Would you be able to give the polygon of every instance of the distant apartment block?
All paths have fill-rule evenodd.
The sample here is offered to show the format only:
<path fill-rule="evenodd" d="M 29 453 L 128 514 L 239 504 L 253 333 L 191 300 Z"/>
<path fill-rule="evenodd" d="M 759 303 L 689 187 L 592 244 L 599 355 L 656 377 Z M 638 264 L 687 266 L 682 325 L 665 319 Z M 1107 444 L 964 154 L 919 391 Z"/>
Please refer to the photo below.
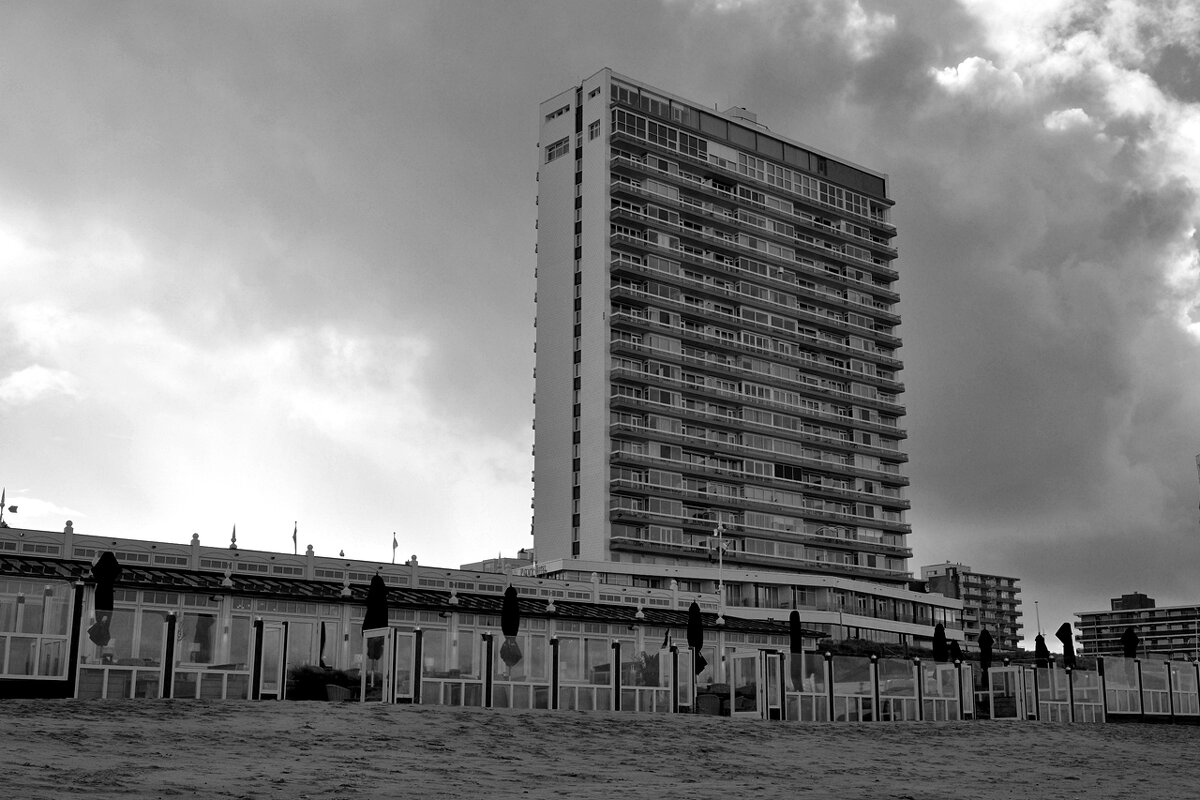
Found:
<path fill-rule="evenodd" d="M 1017 650 L 1021 639 L 1021 604 L 1018 596 L 1020 591 L 1017 578 L 975 572 L 970 566 L 959 563 L 946 563 L 921 567 L 921 578 L 926 581 L 930 590 L 963 601 L 962 620 L 965 643 L 972 649 L 977 649 L 980 631 L 986 628 L 993 637 L 995 649 Z"/>
<path fill-rule="evenodd" d="M 1080 645 L 1086 655 L 1123 655 L 1121 637 L 1128 628 L 1132 627 L 1140 640 L 1138 651 L 1140 657 L 1200 659 L 1200 605 L 1188 605 L 1157 607 L 1154 600 L 1141 593 L 1133 593 L 1110 599 L 1110 609 L 1106 611 L 1089 611 L 1077 613 Z"/>

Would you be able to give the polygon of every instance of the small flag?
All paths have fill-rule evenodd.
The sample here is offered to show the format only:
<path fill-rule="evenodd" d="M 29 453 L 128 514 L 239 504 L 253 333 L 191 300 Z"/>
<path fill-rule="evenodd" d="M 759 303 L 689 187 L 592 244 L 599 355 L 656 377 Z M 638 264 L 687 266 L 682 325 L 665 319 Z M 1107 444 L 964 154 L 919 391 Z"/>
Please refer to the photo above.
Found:
<path fill-rule="evenodd" d="M 13 513 L 17 513 L 18 509 L 18 505 L 11 505 L 7 507 L 8 511 L 12 512 Z"/>
<path fill-rule="evenodd" d="M 393 538 L 392 549 L 393 547 L 392 561 L 393 565 L 395 562 L 395 554 L 398 547 L 398 542 L 395 531 L 393 534 Z"/>
<path fill-rule="evenodd" d="M 671 644 L 671 631 L 668 627 L 664 640 L 660 649 L 665 650 L 669 649 Z"/>
<path fill-rule="evenodd" d="M 294 554 L 296 554 L 298 545 L 297 546 L 298 538 L 298 523 L 294 521 L 294 526 L 292 538 L 293 540 L 293 544 Z"/>

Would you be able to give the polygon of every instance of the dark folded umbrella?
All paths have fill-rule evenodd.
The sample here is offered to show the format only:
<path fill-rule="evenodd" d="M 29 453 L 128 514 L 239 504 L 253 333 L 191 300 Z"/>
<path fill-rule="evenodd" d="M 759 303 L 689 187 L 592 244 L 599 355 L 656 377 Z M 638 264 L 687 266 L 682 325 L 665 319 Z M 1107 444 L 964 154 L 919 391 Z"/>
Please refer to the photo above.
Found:
<path fill-rule="evenodd" d="M 962 651 L 959 643 L 956 639 L 950 642 L 949 651 L 949 660 L 953 662 L 957 662 L 961 663 L 964 660 Z"/>
<path fill-rule="evenodd" d="M 949 652 L 947 640 L 943 623 L 938 623 L 934 629 L 932 646 L 934 661 L 940 663 L 945 663 L 949 657 Z"/>
<path fill-rule="evenodd" d="M 694 668 L 697 675 L 708 665 L 701 652 L 704 638 L 702 617 L 700 608 L 696 602 L 692 602 L 688 610 L 687 639 L 689 647 L 694 651 L 695 659 Z"/>
<path fill-rule="evenodd" d="M 1035 667 L 1040 668 L 1045 668 L 1049 666 L 1050 654 L 1046 645 L 1045 640 L 1043 635 L 1039 633 L 1035 638 Z"/>
<path fill-rule="evenodd" d="M 1132 659 L 1137 657 L 1138 648 L 1140 644 L 1140 638 L 1132 626 L 1126 628 L 1120 639 L 1124 657 L 1128 659 Z"/>
<path fill-rule="evenodd" d="M 980 666 L 986 677 L 987 671 L 991 666 L 993 655 L 993 648 L 994 640 L 990 633 L 984 628 L 980 633 L 978 640 L 980 652 Z"/>
<path fill-rule="evenodd" d="M 520 617 L 517 591 L 514 586 L 509 586 L 504 593 L 501 615 L 501 627 L 505 640 L 500 649 L 500 657 L 510 670 L 522 660 L 522 653 L 515 637 L 519 631 Z"/>
<path fill-rule="evenodd" d="M 380 575 L 376 574 L 372 578 L 367 592 L 366 609 L 362 627 L 364 632 L 368 630 L 387 627 L 389 623 L 388 610 L 388 592 L 387 587 Z M 368 659 L 377 660 L 383 655 L 383 641 L 380 637 L 368 642 Z"/>
<path fill-rule="evenodd" d="M 326 629 L 326 622 L 322 621 L 320 624 L 320 640 L 319 663 L 322 668 L 328 668 L 325 659 L 325 653 L 327 636 Z"/>
<path fill-rule="evenodd" d="M 121 567 L 112 551 L 105 551 L 91 568 L 92 576 L 96 580 L 95 601 L 96 621 L 87 631 L 90 640 L 95 644 L 102 647 L 110 642 L 110 625 L 114 603 L 114 586 L 122 571 Z"/>
<path fill-rule="evenodd" d="M 793 687 L 798 690 L 802 687 L 803 675 L 803 631 L 798 610 L 794 610 L 790 612 L 789 621 L 790 653 L 789 664 Z"/>
<path fill-rule="evenodd" d="M 1076 664 L 1076 657 L 1073 642 L 1072 626 L 1068 623 L 1064 622 L 1058 629 L 1055 635 L 1059 639 L 1063 646 L 1063 661 L 1064 667 L 1074 669 Z"/>

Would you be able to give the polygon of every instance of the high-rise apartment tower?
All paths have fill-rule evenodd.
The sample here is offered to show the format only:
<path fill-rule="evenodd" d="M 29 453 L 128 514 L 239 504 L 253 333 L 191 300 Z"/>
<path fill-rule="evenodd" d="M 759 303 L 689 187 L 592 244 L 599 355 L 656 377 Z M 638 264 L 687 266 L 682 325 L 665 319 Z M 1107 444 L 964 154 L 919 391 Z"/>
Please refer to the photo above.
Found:
<path fill-rule="evenodd" d="M 715 561 L 717 545 L 726 567 L 811 572 L 897 583 L 909 580 L 901 394 L 894 236 L 887 177 L 773 133 L 743 109 L 716 112 L 604 69 L 541 105 L 538 182 L 534 541 L 537 560 L 572 559 L 687 565 Z"/>

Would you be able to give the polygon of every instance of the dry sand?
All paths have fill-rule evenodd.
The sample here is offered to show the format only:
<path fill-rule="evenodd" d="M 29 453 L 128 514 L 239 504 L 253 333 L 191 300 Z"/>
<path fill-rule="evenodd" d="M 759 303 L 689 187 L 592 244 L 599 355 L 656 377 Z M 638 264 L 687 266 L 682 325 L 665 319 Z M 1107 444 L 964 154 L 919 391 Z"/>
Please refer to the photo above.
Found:
<path fill-rule="evenodd" d="M 639 800 L 731 798 L 910 798 L 914 800 L 1098 798 L 1200 798 L 1200 727 L 1134 724 L 1084 725 L 996 722 L 868 724 L 800 724 L 685 716 L 498 710 L 291 702 L 136 701 L 0 701 L 0 798 L 356 798 L 635 798 Z"/>

